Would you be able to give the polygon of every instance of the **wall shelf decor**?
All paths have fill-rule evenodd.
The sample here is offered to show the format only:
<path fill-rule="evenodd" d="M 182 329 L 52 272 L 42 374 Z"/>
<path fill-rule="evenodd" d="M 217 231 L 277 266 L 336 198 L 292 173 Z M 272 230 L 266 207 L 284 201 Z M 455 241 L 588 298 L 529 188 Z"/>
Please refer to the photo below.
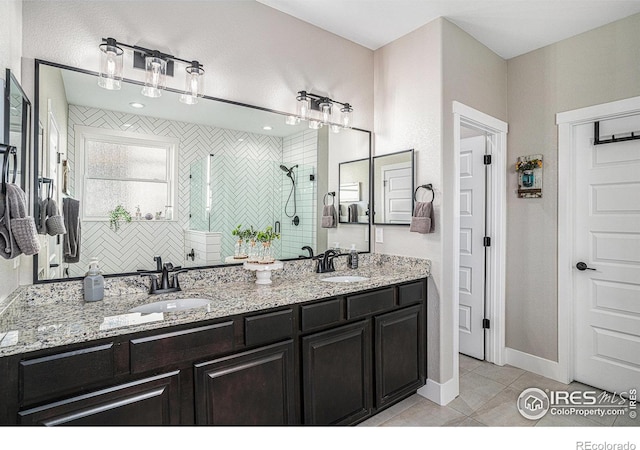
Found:
<path fill-rule="evenodd" d="M 518 174 L 518 198 L 541 198 L 542 194 L 543 156 L 540 154 L 533 154 L 535 155 L 530 155 L 518 157 L 515 168 Z"/>

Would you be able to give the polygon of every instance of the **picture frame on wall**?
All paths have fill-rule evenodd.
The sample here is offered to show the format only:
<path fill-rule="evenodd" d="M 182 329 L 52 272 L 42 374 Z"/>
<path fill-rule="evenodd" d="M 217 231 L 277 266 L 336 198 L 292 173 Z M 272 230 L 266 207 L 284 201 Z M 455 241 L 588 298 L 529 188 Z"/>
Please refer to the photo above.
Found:
<path fill-rule="evenodd" d="M 517 193 L 519 198 L 542 198 L 543 167 L 543 158 L 542 154 L 535 154 L 518 157 L 515 167 L 518 175 L 518 189 Z"/>

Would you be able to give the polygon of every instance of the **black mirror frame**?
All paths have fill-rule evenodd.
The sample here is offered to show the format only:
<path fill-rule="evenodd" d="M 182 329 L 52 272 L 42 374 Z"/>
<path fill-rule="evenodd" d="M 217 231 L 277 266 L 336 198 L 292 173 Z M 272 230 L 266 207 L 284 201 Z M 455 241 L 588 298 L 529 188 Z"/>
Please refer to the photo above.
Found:
<path fill-rule="evenodd" d="M 376 180 L 375 176 L 376 168 L 376 159 L 387 157 L 394 155 L 399 155 L 403 153 L 409 153 L 411 157 L 411 215 L 413 215 L 415 204 L 413 194 L 415 187 L 415 152 L 413 148 L 406 150 L 390 153 L 373 157 L 371 165 L 371 186 L 372 184 L 371 195 L 370 220 L 371 225 L 392 226 L 410 226 L 410 221 L 406 223 L 396 223 L 380 222 L 376 221 L 376 206 L 375 202 L 376 196 Z"/>
<path fill-rule="evenodd" d="M 40 70 L 40 64 L 61 69 L 68 70 L 91 75 L 98 76 L 98 72 L 78 68 L 40 59 L 35 59 L 34 84 L 34 96 L 33 117 L 39 118 L 39 102 L 40 94 L 39 90 Z M 216 101 L 233 105 L 240 106 L 277 114 L 285 117 L 291 115 L 290 113 L 221 98 L 205 95 L 201 98 Z M 38 279 L 38 255 L 33 255 L 33 284 L 40 284 L 82 280 L 82 277 L 75 277 L 41 280 Z M 33 138 L 33 150 L 31 153 L 33 157 L 33 175 L 36 187 L 39 168 L 39 157 L 38 153 L 39 137 L 38 130 L 34 127 Z M 351 129 L 368 134 L 369 158 L 371 162 L 372 152 L 372 132 L 361 128 L 352 127 Z M 220 267 L 236 266 L 240 264 L 220 264 L 204 266 L 190 267 L 189 270 L 207 269 L 211 268 Z M 105 278 L 111 278 L 138 275 L 138 273 L 131 272 L 125 273 L 104 274 Z M 143 82 L 131 79 L 123 78 L 121 81 L 141 86 L 145 86 Z M 372 228 L 370 219 L 368 224 L 369 228 L 369 250 L 361 253 L 371 253 L 371 242 Z M 38 193 L 36 188 L 32 194 L 32 200 L 35 206 L 38 202 Z M 165 91 L 181 94 L 182 91 L 172 88 L 166 86 Z M 309 259 L 309 257 L 283 259 L 283 261 L 289 261 L 301 259 Z"/>

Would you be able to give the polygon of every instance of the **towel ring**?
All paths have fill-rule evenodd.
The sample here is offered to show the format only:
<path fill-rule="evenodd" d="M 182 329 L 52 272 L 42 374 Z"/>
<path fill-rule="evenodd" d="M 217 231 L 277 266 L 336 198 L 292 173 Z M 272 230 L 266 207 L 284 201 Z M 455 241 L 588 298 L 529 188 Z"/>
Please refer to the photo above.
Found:
<path fill-rule="evenodd" d="M 331 205 L 334 205 L 335 201 L 335 192 L 329 192 L 325 194 L 323 198 L 323 204 L 324 206 L 328 206 L 327 203 L 327 196 L 331 196 Z"/>
<path fill-rule="evenodd" d="M 431 191 L 432 195 L 432 197 L 431 201 L 434 201 L 435 199 L 435 192 L 433 189 L 432 184 L 428 183 L 430 184 L 427 184 L 421 185 L 416 188 L 414 192 L 414 198 L 413 196 L 414 202 L 417 201 L 416 197 L 418 190 L 422 188 L 427 190 Z"/>
<path fill-rule="evenodd" d="M 13 162 L 14 168 L 12 182 L 14 185 L 16 181 L 17 169 L 17 151 L 16 147 L 2 145 L 3 149 L 0 152 L 5 154 L 3 162 L 2 173 L 1 177 L 2 193 L 6 193 L 6 184 L 9 180 L 10 171 L 9 166 L 10 156 L 13 156 Z"/>

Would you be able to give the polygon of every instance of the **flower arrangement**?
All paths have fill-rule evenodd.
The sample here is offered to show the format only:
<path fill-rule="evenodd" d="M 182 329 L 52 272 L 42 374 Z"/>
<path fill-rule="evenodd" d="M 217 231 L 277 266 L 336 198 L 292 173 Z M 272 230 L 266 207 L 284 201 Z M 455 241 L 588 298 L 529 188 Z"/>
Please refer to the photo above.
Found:
<path fill-rule="evenodd" d="M 256 235 L 257 240 L 263 243 L 268 243 L 272 242 L 272 241 L 280 238 L 280 234 L 274 232 L 272 227 L 271 226 L 267 226 L 265 230 L 257 232 L 257 237 Z"/>
<path fill-rule="evenodd" d="M 119 203 L 113 210 L 109 211 L 109 216 L 110 226 L 116 233 L 119 229 L 121 221 L 128 223 L 132 221 L 131 214 Z"/>
<path fill-rule="evenodd" d="M 532 160 L 524 161 L 518 161 L 516 164 L 516 171 L 520 171 L 521 172 L 527 170 L 531 170 L 539 168 L 542 168 L 542 160 L 538 159 L 530 159 Z"/>

